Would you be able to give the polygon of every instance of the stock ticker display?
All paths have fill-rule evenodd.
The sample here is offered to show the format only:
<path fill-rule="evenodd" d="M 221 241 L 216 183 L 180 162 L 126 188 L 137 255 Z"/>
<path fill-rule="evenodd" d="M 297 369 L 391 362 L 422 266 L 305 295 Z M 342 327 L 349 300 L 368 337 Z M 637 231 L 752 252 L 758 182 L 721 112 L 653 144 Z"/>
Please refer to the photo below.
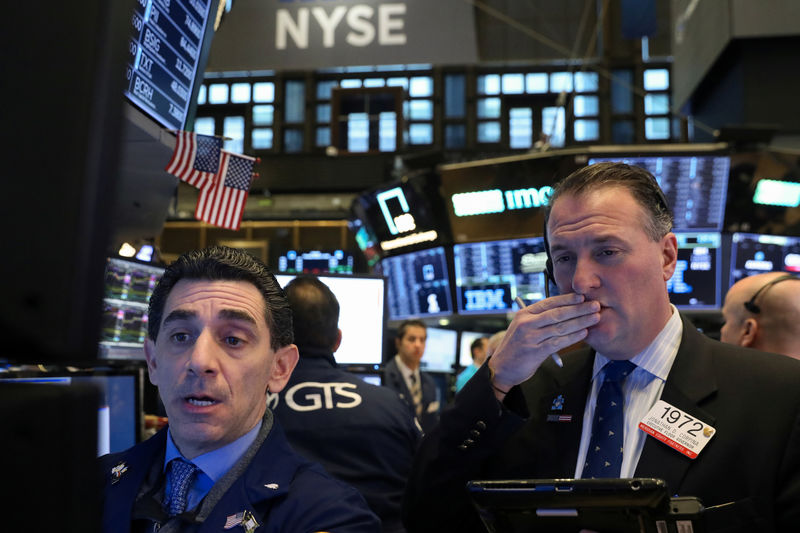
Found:
<path fill-rule="evenodd" d="M 544 273 L 546 258 L 543 237 L 526 238 L 462 244 L 454 245 L 455 281 L 458 312 L 464 314 L 483 314 L 504 313 L 517 310 L 517 306 L 514 302 L 515 297 L 519 296 L 528 304 L 543 299 L 545 295 L 545 282 Z"/>
<path fill-rule="evenodd" d="M 744 277 L 765 272 L 782 271 L 796 274 L 800 273 L 800 237 L 744 233 L 733 233 L 731 240 L 730 275 L 729 285 L 732 285 Z"/>
<path fill-rule="evenodd" d="M 126 87 L 124 93 L 127 97 L 165 127 L 178 130 L 183 129 L 192 98 L 195 79 L 197 72 L 208 22 L 211 0 L 137 0 L 131 19 L 128 60 L 126 70 Z"/>
<path fill-rule="evenodd" d="M 678 309 L 709 310 L 719 309 L 721 305 L 721 259 L 722 241 L 721 234 L 717 232 L 702 233 L 696 232 L 680 233 L 676 232 L 678 244 L 678 256 L 675 271 L 671 279 L 667 283 L 670 300 Z"/>
<path fill-rule="evenodd" d="M 387 279 L 387 292 L 388 318 L 392 321 L 415 317 L 439 316 L 452 314 L 452 303 L 446 256 L 443 246 L 390 257 L 381 260 L 381 272 Z"/>

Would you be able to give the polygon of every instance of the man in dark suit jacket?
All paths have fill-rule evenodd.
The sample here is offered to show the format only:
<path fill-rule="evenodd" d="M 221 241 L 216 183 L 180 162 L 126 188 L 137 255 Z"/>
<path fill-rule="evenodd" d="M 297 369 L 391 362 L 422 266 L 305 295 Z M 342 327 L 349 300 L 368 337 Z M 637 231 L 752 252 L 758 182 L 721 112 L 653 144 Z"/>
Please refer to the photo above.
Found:
<path fill-rule="evenodd" d="M 395 342 L 397 353 L 384 367 L 383 384 L 397 392 L 417 417 L 423 430 L 427 432 L 437 423 L 441 404 L 440 394 L 432 377 L 420 370 L 421 361 L 425 350 L 427 335 L 427 328 L 421 320 L 410 319 L 405 321 L 399 326 Z"/>
<path fill-rule="evenodd" d="M 441 424 L 424 438 L 406 493 L 405 518 L 409 531 L 483 531 L 479 517 L 471 506 L 464 484 L 472 479 L 585 477 L 594 464 L 594 428 L 604 422 L 595 420 L 609 360 L 636 364 L 621 380 L 623 438 L 617 465 L 607 459 L 603 465 L 617 477 L 656 477 L 665 479 L 673 494 L 698 497 L 705 503 L 708 531 L 781 531 L 794 529 L 800 521 L 800 365 L 795 360 L 725 345 L 703 336 L 670 305 L 665 282 L 673 275 L 677 259 L 677 245 L 668 206 L 652 175 L 640 168 L 601 162 L 577 171 L 557 185 L 550 201 L 547 231 L 553 274 L 561 294 L 519 310 L 499 347 L 442 415 Z M 674 449 L 637 428 L 651 409 L 684 415 L 704 430 L 698 440 L 706 442 L 704 449 Z M 590 347 L 564 353 L 561 369 L 548 356 L 582 340 Z"/>
<path fill-rule="evenodd" d="M 393 391 L 367 383 L 355 374 L 337 367 L 334 355 L 342 340 L 342 332 L 339 328 L 339 305 L 335 296 L 325 284 L 314 276 L 301 275 L 292 280 L 284 289 L 292 310 L 294 337 L 300 353 L 298 364 L 284 390 L 270 398 L 270 405 L 284 428 L 292 447 L 300 454 L 322 464 L 329 473 L 353 486 L 360 491 L 373 511 L 382 519 L 382 531 L 388 533 L 402 532 L 401 513 L 402 496 L 421 433 L 406 405 Z"/>
<path fill-rule="evenodd" d="M 169 420 L 167 428 L 124 452 L 100 458 L 104 482 L 103 523 L 104 532 L 123 533 L 129 531 L 200 532 L 230 529 L 265 532 L 328 531 L 376 532 L 380 523 L 355 489 L 329 476 L 322 468 L 298 456 L 290 447 L 282 430 L 267 408 L 267 395 L 284 387 L 298 359 L 297 347 L 292 342 L 291 310 L 275 278 L 263 264 L 245 252 L 223 247 L 213 247 L 184 254 L 168 267 L 150 298 L 148 338 L 144 346 L 150 380 L 157 386 Z"/>

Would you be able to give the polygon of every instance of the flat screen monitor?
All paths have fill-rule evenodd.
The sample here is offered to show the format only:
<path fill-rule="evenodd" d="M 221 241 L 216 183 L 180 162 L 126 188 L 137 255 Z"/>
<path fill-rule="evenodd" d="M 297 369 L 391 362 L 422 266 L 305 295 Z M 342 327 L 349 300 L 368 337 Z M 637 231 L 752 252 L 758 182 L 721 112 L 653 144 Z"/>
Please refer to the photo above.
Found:
<path fill-rule="evenodd" d="M 795 274 L 800 273 L 800 236 L 784 236 L 744 233 L 733 233 L 731 240 L 730 278 L 728 282 L 732 285 L 745 277 L 760 273 L 778 271 L 783 271 Z"/>
<path fill-rule="evenodd" d="M 459 365 L 462 367 L 470 366 L 473 362 L 471 351 L 471 344 L 477 339 L 483 337 L 489 337 L 492 335 L 490 334 L 472 331 L 460 331 L 459 352 Z"/>
<path fill-rule="evenodd" d="M 457 310 L 458 314 L 502 314 L 519 309 L 514 300 L 518 295 L 528 304 L 543 299 L 545 295 L 545 282 L 544 271 L 547 257 L 543 237 L 533 237 L 529 238 L 459 244 L 454 244 L 454 263 Z"/>
<path fill-rule="evenodd" d="M 202 80 L 213 31 L 214 18 L 218 0 L 178 0 L 150 2 L 141 0 L 134 3 L 128 39 L 128 57 L 125 75 L 126 82 L 124 94 L 132 103 L 165 128 L 176 130 L 184 129 L 193 110 L 199 88 L 198 79 Z"/>
<path fill-rule="evenodd" d="M 699 232 L 689 232 L 685 233 L 676 233 L 678 244 L 678 255 L 676 268 L 672 277 L 667 283 L 670 300 L 679 310 L 713 310 L 721 308 L 721 271 L 722 238 L 720 233 L 716 232 L 703 233 Z"/>
<path fill-rule="evenodd" d="M 428 327 L 425 350 L 420 365 L 423 370 L 433 371 L 452 372 L 456 359 L 458 349 L 457 342 L 457 331 L 443 328 Z"/>
<path fill-rule="evenodd" d="M 334 354 L 337 363 L 343 365 L 380 365 L 382 361 L 385 323 L 385 281 L 382 277 L 361 275 L 320 275 L 315 276 L 327 285 L 337 298 L 340 307 L 339 328 L 342 332 L 342 339 L 340 347 Z M 283 287 L 296 276 L 292 274 L 275 274 L 277 281 Z"/>
<path fill-rule="evenodd" d="M 352 254 L 343 250 L 315 250 L 300 252 L 293 250 L 289 250 L 278 258 L 278 268 L 280 272 L 291 273 L 308 273 L 317 274 L 324 273 L 347 274 L 353 274 L 354 259 Z"/>
<path fill-rule="evenodd" d="M 381 272 L 387 279 L 388 319 L 398 320 L 449 315 L 453 313 L 449 272 L 444 247 L 436 247 L 386 258 L 381 261 Z"/>
<path fill-rule="evenodd" d="M 637 155 L 613 157 L 593 157 L 588 160 L 589 164 L 605 161 L 616 161 L 645 168 L 654 175 L 665 195 L 668 203 L 674 214 L 674 231 L 721 231 L 723 227 L 730 169 L 730 157 L 726 155 L 709 155 L 691 154 L 689 155 L 658 155 L 651 156 Z"/>
<path fill-rule="evenodd" d="M 143 366 L 141 370 L 137 368 L 93 371 L 79 371 L 71 372 L 65 369 L 45 372 L 37 371 L 14 371 L 0 373 L 0 381 L 28 383 L 32 386 L 39 384 L 54 384 L 58 385 L 87 384 L 92 385 L 100 391 L 101 402 L 98 408 L 97 456 L 122 451 L 132 446 L 141 440 L 142 406 L 141 388 L 144 377 Z"/>
<path fill-rule="evenodd" d="M 100 357 L 110 359 L 143 359 L 142 347 L 147 336 L 149 299 L 164 271 L 163 267 L 138 262 L 132 259 L 108 258 L 106 263 L 104 289 L 102 322 L 100 340 Z"/>

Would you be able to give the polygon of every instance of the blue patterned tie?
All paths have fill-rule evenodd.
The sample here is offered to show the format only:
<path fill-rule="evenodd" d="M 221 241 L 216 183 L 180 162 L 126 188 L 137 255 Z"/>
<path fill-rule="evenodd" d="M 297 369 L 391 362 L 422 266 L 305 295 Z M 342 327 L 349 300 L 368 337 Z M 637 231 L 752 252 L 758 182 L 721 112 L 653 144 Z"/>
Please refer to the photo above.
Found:
<path fill-rule="evenodd" d="M 629 361 L 610 361 L 603 367 L 604 379 L 597 396 L 591 435 L 582 477 L 587 478 L 616 478 L 620 476 L 623 453 L 624 421 L 622 384 L 627 376 L 634 370 L 635 364 Z"/>
<path fill-rule="evenodd" d="M 165 506 L 169 516 L 174 516 L 182 513 L 186 510 L 188 493 L 198 469 L 195 465 L 180 458 L 175 458 L 168 465 L 166 494 L 167 498 L 165 502 Z"/>

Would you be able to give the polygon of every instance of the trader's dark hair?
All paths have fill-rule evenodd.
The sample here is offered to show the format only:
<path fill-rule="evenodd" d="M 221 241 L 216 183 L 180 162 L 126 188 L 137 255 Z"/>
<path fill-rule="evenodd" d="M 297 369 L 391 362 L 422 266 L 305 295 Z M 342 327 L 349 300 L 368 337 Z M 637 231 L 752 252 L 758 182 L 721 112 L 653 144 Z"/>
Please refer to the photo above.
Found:
<path fill-rule="evenodd" d="M 608 186 L 617 186 L 626 188 L 645 211 L 647 217 L 644 221 L 644 229 L 652 241 L 658 241 L 672 230 L 673 216 L 663 192 L 654 176 L 644 168 L 616 162 L 600 162 L 579 169 L 557 183 L 550 196 L 545 213 L 545 220 L 549 219 L 550 212 L 556 200 L 563 195 L 583 195 Z"/>
<path fill-rule="evenodd" d="M 150 299 L 148 317 L 148 336 L 154 343 L 157 339 L 167 298 L 174 287 L 180 280 L 217 281 L 244 281 L 253 284 L 263 296 L 265 304 L 264 314 L 271 339 L 271 349 L 277 350 L 293 342 L 292 316 L 288 301 L 274 276 L 265 264 L 248 253 L 237 249 L 221 246 L 214 246 L 185 253 L 166 268 Z"/>
<path fill-rule="evenodd" d="M 311 348 L 332 351 L 339 339 L 338 326 L 340 307 L 336 297 L 327 285 L 314 276 L 308 275 L 299 275 L 287 284 L 284 290 L 292 311 L 294 338 L 302 357 L 304 348 Z"/>
<path fill-rule="evenodd" d="M 488 342 L 488 337 L 481 336 L 473 340 L 471 344 L 470 345 L 470 353 L 473 359 L 475 358 L 475 350 L 479 349 L 482 345 L 485 338 Z"/>
<path fill-rule="evenodd" d="M 404 337 L 408 328 L 413 326 L 417 327 L 421 327 L 427 331 L 427 327 L 424 322 L 418 319 L 408 319 L 401 323 L 397 330 L 396 339 L 400 340 Z"/>

